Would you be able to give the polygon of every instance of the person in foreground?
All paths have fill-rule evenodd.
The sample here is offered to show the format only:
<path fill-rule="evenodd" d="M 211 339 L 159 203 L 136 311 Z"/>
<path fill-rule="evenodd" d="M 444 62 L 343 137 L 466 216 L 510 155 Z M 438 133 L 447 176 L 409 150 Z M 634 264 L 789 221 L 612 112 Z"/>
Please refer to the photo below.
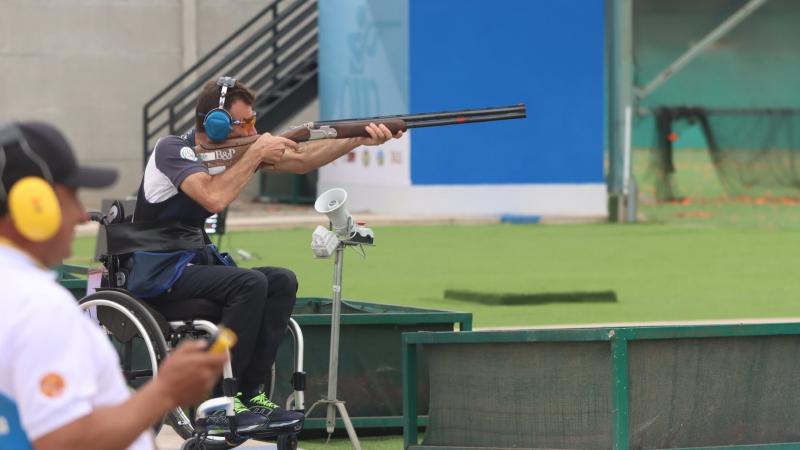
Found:
<path fill-rule="evenodd" d="M 154 449 L 151 427 L 174 407 L 196 403 L 205 397 L 221 373 L 227 356 L 205 352 L 205 341 L 183 343 L 159 367 L 159 376 L 132 394 L 124 382 L 116 352 L 100 328 L 78 309 L 77 303 L 70 293 L 56 282 L 51 269 L 69 255 L 76 225 L 87 221 L 88 215 L 77 196 L 78 187 L 99 188 L 111 185 L 116 179 L 117 171 L 78 166 L 68 142 L 55 127 L 41 122 L 0 122 L 0 277 L 2 313 L 0 317 L 0 449 L 68 450 L 75 449 Z"/>
<path fill-rule="evenodd" d="M 264 133 L 255 141 L 238 161 L 220 173 L 211 172 L 197 157 L 193 150 L 196 145 L 223 142 L 229 138 L 256 136 L 255 94 L 240 82 L 227 76 L 205 83 L 197 99 L 195 128 L 181 136 L 165 136 L 158 140 L 149 158 L 139 190 L 133 219 L 135 223 L 177 221 L 183 225 L 202 229 L 204 221 L 213 214 L 223 211 L 242 191 L 261 166 L 277 172 L 306 173 L 335 160 L 361 145 L 380 145 L 395 137 L 384 125 L 370 124 L 366 129 L 370 137 L 323 140 L 299 144 L 285 138 Z M 233 375 L 237 380 L 239 393 L 235 398 L 238 423 L 253 424 L 260 420 L 267 430 L 294 427 L 305 419 L 302 413 L 281 408 L 267 397 L 264 388 L 295 304 L 298 282 L 293 271 L 277 267 L 239 268 L 220 256 L 206 235 L 207 247 L 183 258 L 167 253 L 163 255 L 166 261 L 173 257 L 177 263 L 171 266 L 172 276 L 160 276 L 171 281 L 142 293 L 128 287 L 136 295 L 155 304 L 189 298 L 205 298 L 223 307 L 221 322 L 238 334 L 238 342 L 231 355 Z M 146 269 L 134 262 L 131 270 L 143 273 Z M 151 259 L 150 267 L 162 267 L 166 264 L 154 264 Z"/>

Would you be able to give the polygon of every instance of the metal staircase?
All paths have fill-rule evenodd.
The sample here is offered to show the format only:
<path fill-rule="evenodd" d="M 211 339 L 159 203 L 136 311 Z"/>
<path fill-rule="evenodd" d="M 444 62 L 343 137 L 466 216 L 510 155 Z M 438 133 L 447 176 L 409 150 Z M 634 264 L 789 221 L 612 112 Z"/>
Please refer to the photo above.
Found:
<path fill-rule="evenodd" d="M 145 163 L 158 138 L 168 134 L 180 134 L 192 128 L 195 122 L 195 103 L 201 87 L 209 80 L 225 75 L 241 80 L 256 93 L 257 99 L 254 108 L 258 115 L 257 128 L 259 132 L 275 132 L 274 128 L 287 120 L 306 106 L 317 97 L 317 55 L 318 45 L 317 0 L 274 0 L 186 71 L 176 78 L 146 103 L 143 109 L 143 154 Z M 294 176 L 290 201 L 306 200 L 297 191 L 306 182 Z M 271 179 L 281 175 L 270 175 Z"/>

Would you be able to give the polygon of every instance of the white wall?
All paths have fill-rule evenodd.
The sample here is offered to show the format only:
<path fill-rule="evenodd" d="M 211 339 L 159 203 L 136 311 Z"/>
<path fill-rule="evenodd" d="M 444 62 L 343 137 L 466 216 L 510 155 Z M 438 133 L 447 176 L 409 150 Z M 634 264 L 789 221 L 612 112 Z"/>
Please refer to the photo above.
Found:
<path fill-rule="evenodd" d="M 0 0 L 0 119 L 43 120 L 56 124 L 65 134 L 75 148 L 79 161 L 116 167 L 122 174 L 117 185 L 106 191 L 84 191 L 82 197 L 89 208 L 99 208 L 101 198 L 124 196 L 136 190 L 141 176 L 142 160 L 142 107 L 152 96 L 181 73 L 184 56 L 183 35 L 196 36 L 196 54 L 201 57 L 266 5 L 263 0 Z M 182 16 L 187 5 L 196 9 L 196 33 L 184 33 Z"/>

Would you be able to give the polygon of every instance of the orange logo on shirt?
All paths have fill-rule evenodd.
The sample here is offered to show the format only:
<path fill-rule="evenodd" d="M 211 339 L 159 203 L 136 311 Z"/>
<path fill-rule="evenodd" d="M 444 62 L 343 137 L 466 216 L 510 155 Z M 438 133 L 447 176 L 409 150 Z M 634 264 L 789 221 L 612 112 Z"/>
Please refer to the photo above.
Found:
<path fill-rule="evenodd" d="M 46 397 L 55 398 L 60 396 L 63 392 L 65 386 L 65 382 L 62 376 L 53 372 L 44 375 L 40 382 L 40 390 Z"/>

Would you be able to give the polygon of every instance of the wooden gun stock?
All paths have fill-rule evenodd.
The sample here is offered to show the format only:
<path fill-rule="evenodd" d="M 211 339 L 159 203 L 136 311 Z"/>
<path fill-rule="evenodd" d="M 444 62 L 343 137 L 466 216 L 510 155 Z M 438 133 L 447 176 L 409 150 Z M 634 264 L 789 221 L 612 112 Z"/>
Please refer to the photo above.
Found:
<path fill-rule="evenodd" d="M 365 128 L 371 123 L 384 124 L 394 136 L 398 131 L 406 131 L 408 127 L 405 121 L 401 119 L 385 119 L 381 120 L 362 120 L 344 121 L 339 123 L 328 125 L 323 124 L 319 125 L 313 122 L 292 128 L 279 135 L 297 142 L 303 142 L 324 139 L 334 139 L 360 137 L 371 137 Z"/>

